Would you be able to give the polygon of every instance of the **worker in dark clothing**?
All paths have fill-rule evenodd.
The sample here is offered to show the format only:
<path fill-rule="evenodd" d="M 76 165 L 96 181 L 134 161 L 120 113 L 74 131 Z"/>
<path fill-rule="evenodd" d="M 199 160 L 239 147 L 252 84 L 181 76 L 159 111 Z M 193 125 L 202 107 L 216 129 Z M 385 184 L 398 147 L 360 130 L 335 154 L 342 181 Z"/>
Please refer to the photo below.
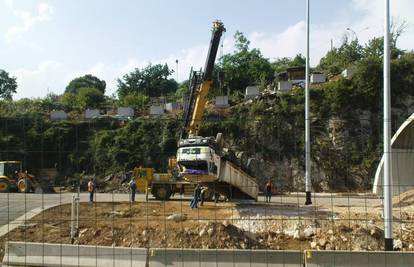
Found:
<path fill-rule="evenodd" d="M 205 198 L 205 194 L 208 189 L 206 186 L 202 186 L 201 188 L 200 199 L 200 206 L 203 206 Z"/>
<path fill-rule="evenodd" d="M 198 208 L 198 202 L 200 198 L 201 192 L 201 185 L 199 184 L 197 184 L 194 190 L 193 196 L 193 200 L 192 198 L 190 206 L 192 209 L 197 208 Z"/>
<path fill-rule="evenodd" d="M 273 187 L 273 183 L 272 183 L 271 179 L 269 179 L 265 186 L 265 199 L 267 203 L 270 203 L 272 194 Z"/>
<path fill-rule="evenodd" d="M 135 197 L 137 186 L 134 178 L 131 178 L 131 180 L 129 184 L 131 192 L 131 202 L 135 202 Z"/>

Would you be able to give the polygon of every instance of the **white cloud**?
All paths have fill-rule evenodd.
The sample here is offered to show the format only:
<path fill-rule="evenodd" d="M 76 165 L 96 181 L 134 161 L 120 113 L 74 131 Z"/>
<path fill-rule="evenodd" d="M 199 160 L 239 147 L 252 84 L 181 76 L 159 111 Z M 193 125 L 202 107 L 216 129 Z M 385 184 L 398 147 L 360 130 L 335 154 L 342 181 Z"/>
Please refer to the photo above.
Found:
<path fill-rule="evenodd" d="M 135 68 L 142 68 L 149 64 L 166 63 L 175 71 L 176 67 L 175 60 L 179 60 L 178 76 L 180 81 L 187 79 L 191 67 L 198 69 L 204 65 L 209 43 L 206 43 L 157 58 L 126 58 L 124 63 L 116 64 L 109 63 L 104 60 L 77 70 L 67 69 L 62 65 L 54 61 L 45 61 L 41 63 L 33 70 L 20 69 L 10 73 L 17 76 L 19 84 L 18 97 L 44 96 L 48 87 L 57 93 L 62 93 L 67 83 L 74 78 L 86 74 L 93 74 L 107 82 L 107 95 L 116 92 L 116 79 L 131 71 Z M 312 66 L 316 65 L 322 56 L 329 50 L 332 39 L 335 47 L 341 44 L 344 34 L 353 39 L 351 32 L 345 30 L 349 27 L 357 33 L 359 40 L 363 43 L 375 36 L 381 36 L 383 29 L 383 0 L 353 0 L 349 5 L 346 13 L 352 15 L 332 19 L 332 23 L 317 24 L 311 21 L 311 46 L 310 53 Z M 279 57 L 292 57 L 299 53 L 304 54 L 306 46 L 305 33 L 305 23 L 302 19 L 280 32 L 257 32 L 248 33 L 247 37 L 251 42 L 251 47 L 256 47 L 260 49 L 265 57 L 272 59 Z M 400 39 L 399 44 L 403 49 L 413 49 L 414 37 L 414 17 L 410 14 L 414 8 L 414 0 L 394 0 L 391 7 L 392 15 L 395 21 L 406 21 L 409 27 Z M 53 14 L 53 8 L 47 5 L 39 4 L 37 16 L 33 16 L 29 13 L 21 13 L 21 20 L 27 22 L 21 24 L 31 26 L 40 21 L 48 20 Z M 224 39 L 224 54 L 234 51 L 234 43 L 231 36 Z M 176 78 L 176 72 L 171 76 Z"/>
<path fill-rule="evenodd" d="M 414 18 L 412 15 L 412 10 L 414 10 L 414 1 L 410 0 L 395 0 L 390 2 L 390 9 L 393 23 L 397 25 L 405 22 L 407 26 L 402 36 L 400 38 L 398 44 L 400 48 L 412 50 L 414 41 Z M 353 0 L 352 3 L 356 8 L 358 10 L 363 12 L 364 14 L 362 19 L 354 24 L 355 25 L 360 27 L 359 29 L 369 26 L 369 30 L 363 33 L 371 32 L 373 35 L 378 36 L 383 34 L 384 6 L 383 0 Z"/>
<path fill-rule="evenodd" d="M 318 24 L 312 23 L 312 15 L 311 13 L 310 43 L 310 53 L 311 65 L 316 66 L 320 59 L 329 51 L 331 39 L 334 45 L 339 47 L 345 35 L 349 38 L 355 38 L 354 33 L 345 29 L 349 28 L 355 31 L 360 42 L 364 43 L 376 36 L 383 36 L 383 28 L 384 8 L 382 0 L 353 0 L 349 6 L 350 12 L 360 14 L 358 19 L 352 16 L 348 16 L 341 19 L 333 19 L 331 23 Z M 248 35 L 248 38 L 251 42 L 251 46 L 259 48 L 264 56 L 273 59 L 279 57 L 292 57 L 299 53 L 305 54 L 306 44 L 305 34 L 306 28 L 304 19 L 292 25 L 284 31 L 280 33 L 254 32 Z M 397 24 L 405 21 L 408 27 L 399 40 L 399 46 L 404 49 L 412 50 L 414 41 L 414 18 L 411 13 L 414 8 L 414 1 L 410 0 L 396 0 L 391 2 L 391 14 L 394 22 Z"/>
<path fill-rule="evenodd" d="M 46 3 L 38 3 L 36 11 L 28 11 L 15 8 L 14 3 L 12 0 L 5 1 L 6 6 L 10 9 L 13 15 L 18 18 L 19 23 L 8 28 L 5 34 L 5 38 L 8 43 L 12 43 L 22 38 L 23 35 L 31 29 L 37 24 L 41 22 L 50 21 L 53 17 L 54 11 L 53 7 Z"/>
<path fill-rule="evenodd" d="M 150 64 L 168 64 L 170 69 L 175 70 L 171 77 L 176 78 L 176 60 L 179 59 L 179 67 L 178 72 L 179 80 L 182 81 L 188 78 L 190 68 L 198 69 L 204 66 L 205 58 L 207 53 L 208 45 L 204 45 L 182 50 L 178 53 L 170 55 L 164 58 L 158 59 L 143 59 L 131 58 L 127 59 L 125 63 L 117 65 L 100 62 L 97 63 L 88 68 L 71 72 L 63 78 L 64 84 L 68 84 L 73 78 L 87 74 L 91 74 L 105 80 L 107 84 L 106 94 L 110 95 L 116 92 L 117 79 L 132 71 L 136 68 L 143 68 Z"/>
<path fill-rule="evenodd" d="M 18 87 L 17 91 L 18 93 L 17 98 L 28 97 L 44 97 L 48 91 L 57 93 L 61 93 L 60 86 L 61 82 L 61 78 L 64 71 L 61 64 L 59 62 L 50 60 L 40 62 L 34 69 L 27 69 L 23 68 L 14 70 L 9 73 L 17 78 Z"/>

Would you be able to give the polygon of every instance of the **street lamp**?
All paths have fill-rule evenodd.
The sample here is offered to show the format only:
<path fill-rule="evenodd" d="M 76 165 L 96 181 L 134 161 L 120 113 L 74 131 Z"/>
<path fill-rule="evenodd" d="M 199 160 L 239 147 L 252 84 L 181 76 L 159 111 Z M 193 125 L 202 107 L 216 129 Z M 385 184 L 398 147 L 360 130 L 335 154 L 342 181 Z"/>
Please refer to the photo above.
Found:
<path fill-rule="evenodd" d="M 306 4 L 306 60 L 305 79 L 306 77 L 305 84 L 305 190 L 306 196 L 305 205 L 312 205 L 311 190 L 311 148 L 310 141 L 311 143 L 310 134 L 310 129 L 309 96 L 309 46 L 310 48 L 309 41 L 310 43 L 309 37 L 309 33 L 310 17 L 309 19 L 310 11 L 310 0 L 306 0 Z"/>
<path fill-rule="evenodd" d="M 390 0 L 384 0 L 384 50 L 383 57 L 384 55 L 383 78 L 383 122 L 383 150 L 384 160 L 383 183 L 383 194 L 384 199 L 383 203 L 384 207 L 384 239 L 385 243 L 384 246 L 386 251 L 393 251 L 393 229 L 392 222 L 393 224 L 392 206 L 392 190 L 391 149 L 391 86 L 390 82 L 391 78 L 390 69 Z"/>
<path fill-rule="evenodd" d="M 352 29 L 348 27 L 347 26 L 346 30 L 352 32 L 355 37 L 355 40 L 358 40 L 358 34 L 365 30 L 369 29 L 369 27 L 366 27 L 362 29 L 357 32 L 356 32 Z"/>
<path fill-rule="evenodd" d="M 176 80 L 178 84 L 178 65 L 179 61 L 177 58 L 175 62 L 176 64 Z"/>

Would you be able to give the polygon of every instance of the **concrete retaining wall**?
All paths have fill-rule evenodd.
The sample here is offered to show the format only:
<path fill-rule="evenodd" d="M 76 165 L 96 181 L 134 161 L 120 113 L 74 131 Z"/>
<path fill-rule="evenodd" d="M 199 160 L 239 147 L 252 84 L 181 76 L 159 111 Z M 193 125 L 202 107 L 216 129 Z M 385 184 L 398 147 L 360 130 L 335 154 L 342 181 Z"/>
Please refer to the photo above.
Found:
<path fill-rule="evenodd" d="M 116 266 L 122 267 L 141 266 L 145 267 L 147 253 L 146 249 L 136 248 L 105 247 L 95 246 L 82 246 L 62 244 L 35 243 L 13 242 L 8 242 L 3 260 L 3 265 L 16 266 L 55 266 L 70 267 L 74 266 L 85 267 L 111 267 Z"/>
<path fill-rule="evenodd" d="M 405 267 L 414 266 L 414 253 L 408 252 L 386 252 L 380 251 L 372 252 L 366 251 L 362 252 L 354 251 L 305 251 L 305 267 L 327 267 L 329 266 L 338 267 Z"/>
<path fill-rule="evenodd" d="M 244 250 L 208 250 L 186 249 L 152 249 L 149 254 L 149 266 L 154 267 L 177 266 L 188 267 L 192 266 L 207 267 L 225 267 L 229 266 L 234 267 L 249 267 L 253 266 L 258 267 L 303 267 L 303 253 L 299 251 Z"/>
<path fill-rule="evenodd" d="M 188 249 L 165 249 L 159 248 L 155 249 L 110 247 L 58 244 L 13 242 L 8 242 L 3 260 L 3 266 L 45 266 L 52 267 L 56 266 L 65 267 L 111 267 L 115 266 L 120 267 L 154 267 L 177 266 L 184 267 L 188 266 L 211 267 L 277 267 L 281 266 L 286 267 L 390 267 L 408 267 L 414 266 L 414 252 L 388 252 L 378 251 L 374 252 L 340 251 L 290 251 L 260 250 Z"/>

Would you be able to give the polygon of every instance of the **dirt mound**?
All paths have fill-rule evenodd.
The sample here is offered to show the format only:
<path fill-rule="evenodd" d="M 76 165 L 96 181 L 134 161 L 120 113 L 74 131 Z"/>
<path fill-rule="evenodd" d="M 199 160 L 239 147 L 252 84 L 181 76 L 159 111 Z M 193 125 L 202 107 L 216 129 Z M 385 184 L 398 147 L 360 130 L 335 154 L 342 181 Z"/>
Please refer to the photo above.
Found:
<path fill-rule="evenodd" d="M 396 207 L 404 207 L 414 205 L 414 189 L 407 191 L 400 194 L 401 195 L 395 196 L 393 198 L 393 205 Z"/>

